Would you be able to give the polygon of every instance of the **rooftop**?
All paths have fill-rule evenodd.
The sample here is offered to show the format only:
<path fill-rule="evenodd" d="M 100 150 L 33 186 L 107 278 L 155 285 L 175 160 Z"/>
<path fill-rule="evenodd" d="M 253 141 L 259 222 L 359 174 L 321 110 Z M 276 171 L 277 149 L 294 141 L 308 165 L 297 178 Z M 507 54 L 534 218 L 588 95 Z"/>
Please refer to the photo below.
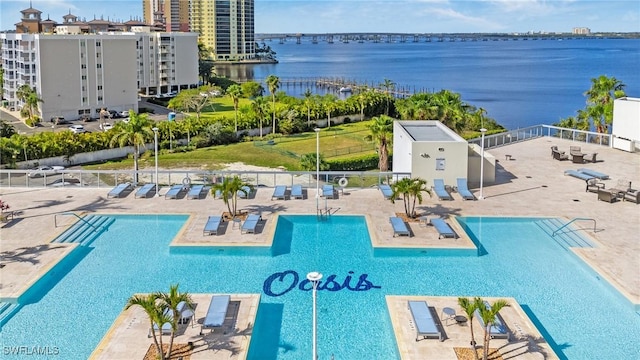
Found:
<path fill-rule="evenodd" d="M 466 142 L 463 138 L 438 121 L 433 121 L 429 120 L 425 121 L 396 121 L 397 124 L 415 141 L 425 142 L 430 141 L 449 141 Z"/>

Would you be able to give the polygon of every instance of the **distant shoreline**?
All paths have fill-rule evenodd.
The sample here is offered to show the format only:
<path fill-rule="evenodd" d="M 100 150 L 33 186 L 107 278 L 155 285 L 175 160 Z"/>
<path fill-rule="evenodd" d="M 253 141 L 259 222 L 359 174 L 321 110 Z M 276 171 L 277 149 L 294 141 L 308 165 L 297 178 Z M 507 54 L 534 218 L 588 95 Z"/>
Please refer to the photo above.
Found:
<path fill-rule="evenodd" d="M 257 64 L 276 64 L 279 62 L 275 59 L 249 59 L 251 60 L 247 60 L 225 61 L 213 61 L 214 66 L 215 65 L 236 65 Z"/>

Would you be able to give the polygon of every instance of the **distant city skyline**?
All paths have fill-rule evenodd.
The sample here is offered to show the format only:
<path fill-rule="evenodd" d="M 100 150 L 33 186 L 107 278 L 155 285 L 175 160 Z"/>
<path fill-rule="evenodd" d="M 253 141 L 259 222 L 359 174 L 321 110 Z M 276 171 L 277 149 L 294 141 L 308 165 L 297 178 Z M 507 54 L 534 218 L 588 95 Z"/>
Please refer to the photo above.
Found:
<path fill-rule="evenodd" d="M 593 32 L 640 32 L 640 6 L 638 0 L 597 1 L 587 0 L 470 0 L 466 1 L 448 0 L 390 0 L 384 1 L 348 0 L 255 0 L 255 33 L 298 33 L 358 32 L 437 33 L 486 33 L 571 32 L 574 27 L 587 27 Z M 141 0 L 31 0 L 33 7 L 41 11 L 43 19 L 49 18 L 58 22 L 62 22 L 62 16 L 70 12 L 87 20 L 98 18 L 124 21 L 143 18 Z M 0 0 L 0 30 L 15 30 L 14 24 L 20 21 L 20 11 L 29 7 L 30 0 Z"/>

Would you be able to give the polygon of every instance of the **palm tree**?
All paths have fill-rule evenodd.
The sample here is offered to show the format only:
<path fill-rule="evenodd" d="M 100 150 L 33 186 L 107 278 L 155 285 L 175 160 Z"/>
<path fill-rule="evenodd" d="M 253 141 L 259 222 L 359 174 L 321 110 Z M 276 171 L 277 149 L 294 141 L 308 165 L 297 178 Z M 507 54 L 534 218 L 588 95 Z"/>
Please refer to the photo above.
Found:
<path fill-rule="evenodd" d="M 316 171 L 316 161 L 319 160 L 319 170 L 323 171 L 329 169 L 329 164 L 325 160 L 322 154 L 319 154 L 319 158 L 318 160 L 315 153 L 308 153 L 301 156 L 300 161 L 300 166 L 303 170 L 308 171 Z M 313 176 L 316 177 L 315 173 Z"/>
<path fill-rule="evenodd" d="M 624 87 L 626 86 L 620 81 L 614 77 L 609 77 L 602 75 L 597 78 L 591 78 L 592 86 L 585 94 L 587 97 L 587 107 L 586 111 L 589 117 L 593 121 L 593 125 L 598 133 L 608 133 L 608 126 L 613 122 L 613 100 L 625 96 Z"/>
<path fill-rule="evenodd" d="M 486 306 L 484 302 L 481 298 L 477 297 L 474 300 L 474 305 L 477 309 L 480 317 L 484 323 L 484 339 L 483 346 L 484 350 L 483 355 L 483 360 L 487 360 L 489 351 L 489 344 L 491 336 L 491 328 L 493 324 L 495 324 L 499 311 L 503 308 L 509 306 L 508 301 L 501 299 L 497 300 L 490 306 Z"/>
<path fill-rule="evenodd" d="M 280 85 L 280 81 L 278 77 L 274 75 L 269 75 L 266 79 L 266 83 L 271 94 L 272 98 L 273 125 L 272 133 L 275 134 L 276 130 L 276 125 L 275 102 L 275 94 L 278 89 Z"/>
<path fill-rule="evenodd" d="M 253 185 L 242 181 L 237 175 L 233 177 L 225 177 L 222 182 L 214 185 L 211 190 L 214 200 L 216 197 L 216 193 L 221 194 L 222 198 L 229 211 L 230 216 L 233 218 L 237 215 L 237 209 L 238 191 L 248 195 L 246 192 L 247 187 L 251 193 L 254 189 Z"/>
<path fill-rule="evenodd" d="M 431 196 L 431 191 L 426 186 L 426 180 L 419 178 L 403 178 L 392 185 L 392 194 L 390 198 L 391 203 L 395 203 L 395 199 L 402 195 L 406 216 L 410 218 L 416 218 L 415 208 L 416 202 L 420 204 L 423 202 L 422 193 L 425 192 Z"/>
<path fill-rule="evenodd" d="M 312 100 L 312 93 L 310 89 L 306 89 L 306 90 L 303 95 L 304 95 L 305 101 L 304 99 L 305 106 L 307 110 L 307 117 L 308 119 L 307 126 L 310 127 L 311 110 Z"/>
<path fill-rule="evenodd" d="M 391 96 L 390 93 L 395 87 L 396 84 L 392 81 L 388 79 L 384 78 L 383 82 L 379 85 L 385 89 L 386 102 L 385 115 L 389 116 L 389 105 Z"/>
<path fill-rule="evenodd" d="M 234 129 L 237 134 L 238 128 L 238 110 L 239 100 L 242 95 L 242 89 L 239 85 L 235 84 L 233 84 L 227 88 L 227 94 L 232 100 L 234 105 L 235 117 L 235 124 Z"/>
<path fill-rule="evenodd" d="M 173 315 L 171 321 L 172 329 L 170 341 L 166 355 L 167 360 L 171 358 L 171 355 L 174 338 L 181 315 L 178 311 L 178 305 L 183 301 L 186 305 L 187 309 L 193 309 L 193 302 L 191 296 L 187 293 L 182 293 L 178 291 L 179 284 L 170 285 L 169 293 L 164 293 L 160 292 L 156 293 L 157 298 L 160 300 L 165 308 L 170 310 L 168 313 Z"/>
<path fill-rule="evenodd" d="M 372 118 L 372 123 L 368 126 L 371 133 L 370 137 L 378 144 L 379 168 L 382 173 L 388 171 L 388 146 L 391 141 L 393 132 L 393 118 L 382 114 L 381 116 Z"/>
<path fill-rule="evenodd" d="M 138 160 L 140 147 L 145 145 L 146 141 L 153 138 L 153 132 L 151 128 L 151 123 L 146 114 L 136 114 L 133 110 L 129 110 L 129 122 L 119 127 L 117 127 L 110 141 L 110 146 L 113 147 L 117 143 L 119 147 L 130 146 L 134 146 L 134 185 L 137 184 L 138 178 Z"/>
<path fill-rule="evenodd" d="M 141 295 L 135 295 L 128 299 L 125 309 L 126 310 L 133 306 L 140 306 L 145 312 L 149 318 L 151 332 L 158 356 L 161 360 L 165 359 L 161 334 L 156 334 L 156 327 L 161 330 L 162 325 L 155 325 L 158 324 L 164 324 L 172 321 L 167 312 L 167 307 L 158 301 L 159 297 L 157 293 L 151 293 L 153 294 Z"/>
<path fill-rule="evenodd" d="M 39 97 L 35 91 L 32 91 L 28 96 L 26 100 L 25 105 L 28 110 L 29 116 L 29 120 L 34 121 L 34 113 L 37 111 L 39 103 L 41 103 L 45 101 Z"/>
<path fill-rule="evenodd" d="M 263 125 L 264 117 L 266 113 L 266 101 L 264 97 L 257 97 L 252 103 L 252 108 L 254 111 L 259 120 L 260 135 L 261 139 L 263 135 Z"/>
<path fill-rule="evenodd" d="M 470 344 L 472 348 L 474 355 L 477 360 L 478 358 L 476 350 L 476 344 L 473 327 L 473 322 L 474 314 L 477 308 L 475 302 L 471 301 L 467 298 L 459 297 L 458 302 L 459 306 L 463 309 L 469 320 L 471 335 L 471 340 Z"/>

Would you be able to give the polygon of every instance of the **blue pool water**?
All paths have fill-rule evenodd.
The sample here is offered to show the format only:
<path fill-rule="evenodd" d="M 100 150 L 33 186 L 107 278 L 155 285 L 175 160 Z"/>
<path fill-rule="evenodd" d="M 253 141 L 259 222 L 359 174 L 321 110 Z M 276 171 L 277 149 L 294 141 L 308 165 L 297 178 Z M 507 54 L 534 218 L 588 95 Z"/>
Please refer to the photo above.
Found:
<path fill-rule="evenodd" d="M 168 289 L 171 283 L 179 283 L 182 290 L 194 293 L 261 293 L 261 302 L 249 355 L 249 359 L 300 359 L 311 355 L 311 296 L 306 283 L 300 284 L 308 271 L 321 271 L 325 280 L 335 280 L 318 292 L 318 353 L 320 359 L 359 359 L 370 355 L 380 359 L 399 358 L 384 298 L 386 294 L 402 295 L 514 297 L 537 323 L 562 359 L 635 359 L 640 352 L 640 318 L 631 305 L 573 256 L 545 235 L 535 224 L 536 219 L 510 218 L 459 218 L 462 225 L 487 250 L 484 256 L 427 256 L 421 255 L 385 256 L 373 255 L 364 218 L 356 216 L 334 216 L 325 222 L 318 222 L 315 216 L 280 216 L 272 252 L 207 250 L 189 251 L 170 251 L 168 245 L 186 221 L 186 216 L 146 215 L 142 216 L 116 216 L 109 229 L 49 277 L 58 283 L 34 290 L 26 297 L 27 303 L 4 325 L 0 334 L 2 346 L 39 346 L 59 349 L 58 359 L 86 359 L 121 311 L 128 297 L 134 294 Z"/>

